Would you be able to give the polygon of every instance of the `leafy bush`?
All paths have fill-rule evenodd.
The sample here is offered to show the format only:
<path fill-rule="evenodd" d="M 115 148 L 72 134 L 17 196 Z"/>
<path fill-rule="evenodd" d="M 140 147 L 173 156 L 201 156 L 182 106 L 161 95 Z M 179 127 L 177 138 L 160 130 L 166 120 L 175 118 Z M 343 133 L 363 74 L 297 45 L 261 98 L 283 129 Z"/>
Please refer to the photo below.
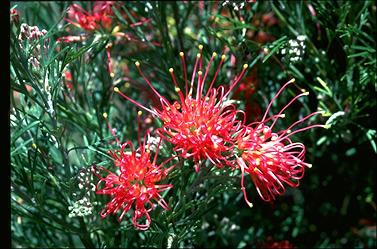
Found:
<path fill-rule="evenodd" d="M 236 247 L 241 248 L 376 247 L 376 88 L 376 5 L 374 1 L 258 1 L 107 2 L 10 2 L 10 109 L 11 217 L 12 247 Z M 263 122 L 265 113 L 272 123 Z M 203 97 L 197 97 L 202 87 Z"/>

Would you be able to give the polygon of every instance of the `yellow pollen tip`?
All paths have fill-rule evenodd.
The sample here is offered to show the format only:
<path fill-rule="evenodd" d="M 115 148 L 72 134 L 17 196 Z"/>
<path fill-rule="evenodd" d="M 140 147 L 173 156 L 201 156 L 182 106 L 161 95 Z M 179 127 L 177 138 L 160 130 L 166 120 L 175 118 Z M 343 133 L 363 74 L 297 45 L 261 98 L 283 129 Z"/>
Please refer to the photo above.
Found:
<path fill-rule="evenodd" d="M 120 30 L 120 26 L 118 25 L 115 27 L 114 28 L 112 31 L 112 34 L 118 33 Z"/>
<path fill-rule="evenodd" d="M 281 118 L 285 118 L 285 114 L 281 114 L 280 117 Z"/>
<path fill-rule="evenodd" d="M 171 73 L 173 73 L 174 69 L 172 68 L 170 68 L 169 71 Z"/>
<path fill-rule="evenodd" d="M 253 204 L 249 202 L 247 202 L 248 205 L 251 209 L 253 206 Z"/>
<path fill-rule="evenodd" d="M 203 45 L 199 44 L 201 45 L 198 46 L 201 51 L 203 49 Z"/>
<path fill-rule="evenodd" d="M 182 58 L 184 56 L 184 52 L 180 52 L 179 54 Z"/>
<path fill-rule="evenodd" d="M 110 74 L 111 79 L 112 78 L 116 77 L 115 76 L 115 75 L 112 71 Z"/>
<path fill-rule="evenodd" d="M 103 113 L 103 117 L 106 118 L 108 117 L 107 113 Z"/>
<path fill-rule="evenodd" d="M 259 166 L 260 164 L 260 159 L 258 158 L 254 161 L 256 161 L 256 165 Z M 256 167 L 256 169 L 257 169 L 257 168 Z"/>
<path fill-rule="evenodd" d="M 178 88 L 177 86 L 175 89 L 176 92 L 179 92 L 180 90 L 179 86 Z"/>
<path fill-rule="evenodd" d="M 131 87 L 130 86 L 130 83 L 128 82 L 126 82 L 124 86 L 127 88 Z"/>
<path fill-rule="evenodd" d="M 200 58 L 201 54 L 200 56 L 200 53 L 197 53 L 197 58 Z"/>
<path fill-rule="evenodd" d="M 215 57 L 217 56 L 217 53 L 215 52 L 213 52 L 212 56 Z"/>
<path fill-rule="evenodd" d="M 243 67 L 244 69 L 248 68 L 248 64 L 244 64 Z"/>
<path fill-rule="evenodd" d="M 308 93 L 310 92 L 306 91 L 302 94 L 306 96 L 310 94 Z"/>
<path fill-rule="evenodd" d="M 222 55 L 221 58 L 223 60 L 225 60 L 226 56 L 224 55 Z"/>
<path fill-rule="evenodd" d="M 290 80 L 289 83 L 291 83 L 295 82 L 295 78 L 294 78 Z"/>
<path fill-rule="evenodd" d="M 34 143 L 33 142 L 32 146 L 35 150 L 37 147 L 38 146 Z"/>
<path fill-rule="evenodd" d="M 325 83 L 321 78 L 318 77 L 316 78 L 319 83 L 324 87 L 327 87 L 326 81 Z"/>
<path fill-rule="evenodd" d="M 312 168 L 312 164 L 308 164 L 306 165 L 308 168 Z"/>
<path fill-rule="evenodd" d="M 114 87 L 114 92 L 119 92 L 119 88 L 118 87 Z"/>
<path fill-rule="evenodd" d="M 328 129 L 332 126 L 330 125 L 324 125 L 325 130 L 326 129 Z"/>
<path fill-rule="evenodd" d="M 138 111 L 138 116 L 141 116 L 142 115 L 142 111 Z"/>
<path fill-rule="evenodd" d="M 291 133 L 291 130 L 287 130 L 287 134 Z"/>
<path fill-rule="evenodd" d="M 198 71 L 198 75 L 201 76 L 202 75 L 202 71 Z"/>
<path fill-rule="evenodd" d="M 140 66 L 140 62 L 138 61 L 136 61 L 135 64 L 138 68 Z"/>

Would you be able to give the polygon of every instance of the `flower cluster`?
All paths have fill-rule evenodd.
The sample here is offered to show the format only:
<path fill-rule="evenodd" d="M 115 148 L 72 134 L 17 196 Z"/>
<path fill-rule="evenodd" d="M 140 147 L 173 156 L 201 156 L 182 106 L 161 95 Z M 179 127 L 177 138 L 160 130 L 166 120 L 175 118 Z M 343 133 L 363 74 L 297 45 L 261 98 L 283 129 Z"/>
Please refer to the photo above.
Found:
<path fill-rule="evenodd" d="M 110 28 L 112 23 L 111 17 L 114 16 L 113 9 L 112 11 L 112 6 L 114 6 L 114 2 L 108 1 L 102 2 L 100 1 L 95 3 L 91 12 L 88 12 L 81 7 L 81 6 L 77 4 L 73 4 L 68 8 L 67 13 L 69 18 L 64 19 L 76 27 L 77 27 L 86 31 L 91 31 L 98 30 L 102 27 L 106 29 Z"/>
<path fill-rule="evenodd" d="M 83 197 L 83 198 L 75 202 L 72 206 L 68 206 L 68 210 L 71 212 L 67 215 L 71 218 L 74 217 L 80 217 L 86 216 L 92 214 L 93 209 L 93 205 L 92 204 L 89 200 L 88 197 Z"/>
<path fill-rule="evenodd" d="M 244 194 L 245 200 L 249 206 L 252 206 L 247 197 L 244 185 L 244 173 L 249 174 L 261 198 L 265 201 L 269 201 L 274 200 L 276 195 L 281 195 L 285 193 L 285 188 L 283 182 L 292 187 L 298 187 L 299 181 L 304 176 L 304 167 L 311 167 L 312 165 L 304 162 L 306 149 L 302 143 L 293 143 L 289 137 L 294 134 L 315 127 L 326 127 L 323 125 L 316 124 L 292 131 L 291 129 L 295 126 L 309 118 L 323 112 L 315 112 L 290 125 L 286 130 L 282 130 L 278 132 L 271 132 L 279 117 L 284 119 L 283 111 L 298 98 L 309 94 L 305 92 L 296 96 L 277 114 L 273 115 L 266 119 L 267 114 L 273 101 L 287 85 L 295 82 L 292 79 L 283 86 L 270 103 L 261 121 L 252 123 L 246 126 L 236 135 L 238 153 L 237 158 L 237 163 L 241 170 L 241 188 Z M 271 126 L 265 125 L 267 121 L 272 121 Z"/>
<path fill-rule="evenodd" d="M 115 87 L 114 91 L 124 98 L 162 120 L 162 127 L 156 129 L 156 137 L 145 136 L 143 145 L 140 140 L 140 110 L 138 117 L 139 134 L 138 135 L 139 146 L 135 151 L 130 141 L 120 144 L 107 119 L 107 114 L 104 114 L 108 126 L 120 146 L 120 150 L 108 151 L 114 160 L 116 169 L 115 173 L 99 166 L 100 171 L 108 174 L 104 177 L 94 173 L 100 180 L 97 185 L 96 194 L 110 195 L 112 199 L 100 213 L 102 217 L 121 211 L 118 221 L 133 208 L 132 224 L 138 229 L 144 230 L 149 228 L 151 221 L 149 213 L 156 205 L 153 200 L 168 211 L 168 206 L 159 193 L 174 187 L 170 184 L 160 184 L 174 167 L 163 168 L 167 162 L 176 157 L 194 160 L 194 170 L 198 173 L 203 162 L 208 159 L 212 164 L 220 168 L 225 167 L 240 171 L 241 187 L 245 201 L 249 206 L 253 206 L 247 196 L 244 180 L 245 176 L 249 175 L 256 188 L 257 192 L 264 201 L 271 201 L 286 191 L 284 183 L 294 188 L 298 186 L 306 167 L 310 168 L 311 164 L 304 162 L 306 149 L 302 143 L 293 142 L 290 138 L 293 134 L 316 127 L 328 128 L 324 125 L 316 124 L 302 128 L 291 130 L 296 126 L 309 118 L 323 112 L 315 112 L 295 122 L 285 130 L 273 131 L 278 119 L 285 117 L 284 111 L 298 98 L 309 94 L 305 91 L 296 96 L 277 113 L 267 116 L 274 101 L 287 86 L 295 82 L 294 78 L 284 84 L 270 102 L 262 118 L 255 122 L 246 125 L 245 112 L 237 109 L 230 97 L 231 92 L 241 80 L 249 65 L 244 64 L 242 70 L 229 85 L 222 85 L 216 88 L 214 84 L 226 57 L 224 53 L 221 57 L 215 73 L 207 88 L 208 75 L 211 66 L 218 53 L 213 53 L 207 65 L 204 69 L 202 58 L 202 46 L 200 44 L 193 69 L 191 81 L 188 80 L 184 53 L 180 52 L 185 89 L 181 90 L 174 74 L 174 69 L 170 67 L 169 71 L 178 97 L 178 101 L 170 102 L 157 91 L 141 70 L 140 61 L 135 63 L 139 73 L 160 101 L 160 106 L 148 108 L 132 99 Z M 162 141 L 172 144 L 175 154 L 164 163 L 157 165 L 158 150 Z M 151 162 L 151 153 L 154 153 L 154 158 Z"/>
<path fill-rule="evenodd" d="M 151 202 L 153 200 L 166 210 L 170 208 L 159 193 L 174 187 L 170 184 L 157 184 L 164 179 L 173 167 L 167 168 L 162 167 L 171 159 L 157 166 L 158 145 L 152 162 L 150 146 L 146 146 L 146 138 L 144 138 L 144 144 L 140 143 L 140 127 L 139 130 L 139 147 L 134 149 L 131 140 L 121 145 L 116 137 L 121 150 L 109 151 L 109 153 L 113 158 L 116 169 L 115 173 L 108 170 L 102 167 L 95 167 L 102 172 L 108 173 L 106 177 L 99 176 L 101 174 L 94 173 L 100 180 L 97 185 L 96 194 L 110 195 L 112 199 L 99 214 L 104 218 L 110 214 L 114 214 L 121 210 L 121 213 L 118 219 L 119 223 L 123 219 L 124 215 L 133 208 L 132 224 L 138 229 L 145 230 L 149 228 L 151 220 L 149 212 L 157 205 Z M 115 137 L 115 132 L 111 129 L 107 119 L 107 115 L 105 112 L 104 116 L 106 119 L 109 128 Z M 139 125 L 140 121 L 141 112 L 139 111 Z M 145 224 L 142 223 L 143 218 L 145 218 Z M 104 187 L 100 186 L 104 183 Z"/>
<path fill-rule="evenodd" d="M 241 72 L 229 86 L 214 87 L 215 80 L 225 59 L 225 55 L 222 55 L 218 67 L 206 93 L 203 93 L 210 66 L 217 54 L 213 53 L 205 70 L 202 67 L 202 46 L 200 44 L 193 71 L 190 86 L 188 84 L 184 53 L 180 52 L 181 61 L 183 66 L 185 90 L 181 90 L 175 77 L 173 68 L 169 69 L 179 100 L 171 103 L 157 91 L 143 73 L 139 62 L 134 63 L 140 74 L 160 100 L 161 108 L 153 107 L 149 109 L 122 93 L 116 86 L 113 90 L 131 102 L 158 117 L 163 123 L 162 127 L 157 130 L 157 134 L 165 141 L 172 144 L 178 156 L 185 159 L 193 159 L 195 163 L 195 171 L 198 172 L 203 161 L 207 159 L 214 165 L 221 167 L 225 166 L 241 171 L 241 189 L 247 204 L 252 208 L 252 204 L 247 198 L 244 181 L 244 176 L 249 174 L 261 198 L 266 201 L 273 201 L 277 195 L 282 195 L 285 191 L 284 183 L 296 188 L 304 174 L 304 168 L 312 166 L 304 162 L 306 149 L 302 143 L 293 143 L 289 137 L 299 132 L 316 127 L 328 128 L 324 125 L 317 124 L 291 131 L 295 126 L 313 116 L 323 112 L 315 112 L 290 125 L 287 129 L 275 132 L 272 131 L 278 119 L 285 117 L 284 110 L 290 106 L 293 102 L 302 96 L 308 95 L 308 92 L 304 92 L 294 97 L 278 114 L 266 118 L 273 102 L 287 85 L 294 83 L 294 79 L 287 82 L 272 99 L 262 119 L 256 122 L 246 125 L 244 112 L 235 108 L 229 97 L 232 90 L 242 78 L 249 65 L 245 64 Z M 268 125 L 268 121 L 273 123 Z"/>
<path fill-rule="evenodd" d="M 39 43 L 40 38 L 41 38 L 47 34 L 47 31 L 44 29 L 41 30 L 41 32 L 37 26 L 30 26 L 26 23 L 22 23 L 20 27 L 20 32 L 18 38 L 20 41 L 25 41 L 27 46 L 26 50 L 27 48 L 33 48 L 32 52 L 32 56 L 28 59 L 29 63 L 35 68 L 35 67 L 39 67 L 41 56 L 41 46 Z M 49 39 L 45 39 L 43 49 L 44 53 L 47 53 Z M 22 42 L 20 44 L 22 49 L 25 49 L 24 45 L 26 45 Z"/>
<path fill-rule="evenodd" d="M 122 93 L 116 87 L 114 90 L 127 99 L 144 109 L 159 117 L 163 122 L 164 126 L 156 131 L 161 137 L 174 146 L 174 150 L 184 159 L 193 158 L 195 162 L 195 171 L 199 172 L 202 161 L 208 159 L 215 165 L 219 167 L 230 164 L 227 159 L 233 154 L 233 148 L 232 135 L 243 125 L 243 121 L 236 118 L 238 113 L 243 114 L 243 111 L 237 110 L 233 104 L 226 99 L 229 97 L 230 92 L 243 76 L 248 66 L 249 65 L 245 64 L 242 71 L 239 75 L 232 83 L 228 91 L 225 91 L 224 86 L 220 86 L 216 90 L 213 86 L 218 73 L 225 59 L 225 55 L 222 55 L 220 62 L 214 77 L 211 82 L 206 94 L 203 91 L 211 63 L 217 54 L 213 53 L 209 63 L 204 74 L 202 70 L 202 45 L 199 46 L 200 51 L 197 55 L 190 86 L 188 88 L 187 73 L 185 64 L 184 52 L 179 53 L 184 67 L 185 77 L 185 93 L 180 89 L 174 75 L 174 69 L 170 67 L 169 71 L 179 97 L 179 101 L 171 103 L 165 98 L 160 95 L 141 71 L 139 62 L 135 63 L 140 73 L 147 83 L 159 98 L 162 106 L 161 110 L 154 108 L 151 110 L 141 105 Z M 194 91 L 194 82 L 197 76 L 196 94 Z"/>
<path fill-rule="evenodd" d="M 112 8 L 116 4 L 111 1 L 107 1 L 103 2 L 99 1 L 94 3 L 92 10 L 88 12 L 79 5 L 77 4 L 73 4 L 69 6 L 67 12 L 68 18 L 65 18 L 65 20 L 74 26 L 86 32 L 91 33 L 98 31 L 102 29 L 110 31 L 113 21 L 114 14 Z M 78 35 L 71 35 L 62 37 L 57 39 L 58 42 L 80 42 L 86 40 L 88 34 L 82 34 Z"/>
<path fill-rule="evenodd" d="M 292 62 L 296 62 L 301 60 L 305 51 L 306 46 L 305 44 L 306 36 L 304 35 L 301 35 L 297 36 L 297 39 L 292 39 L 288 41 L 288 47 L 286 48 L 281 49 L 281 54 L 283 55 L 287 54 L 288 59 Z"/>
<path fill-rule="evenodd" d="M 74 26 L 84 31 L 84 34 L 64 36 L 57 39 L 58 42 L 80 42 L 86 40 L 89 36 L 93 34 L 98 33 L 98 31 L 104 31 L 115 36 L 115 37 L 125 39 L 129 41 L 132 40 L 136 40 L 133 35 L 127 34 L 123 32 L 120 32 L 120 27 L 117 23 L 116 17 L 114 13 L 113 8 L 117 8 L 119 12 L 128 23 L 130 27 L 133 27 L 141 25 L 150 21 L 151 20 L 143 17 L 139 18 L 133 11 L 129 11 L 133 19 L 138 20 L 132 23 L 131 19 L 118 7 L 120 7 L 118 2 L 110 1 L 96 1 L 93 6 L 92 10 L 87 11 L 77 4 L 73 4 L 69 6 L 67 12 L 68 18 L 65 18 L 65 20 Z"/>

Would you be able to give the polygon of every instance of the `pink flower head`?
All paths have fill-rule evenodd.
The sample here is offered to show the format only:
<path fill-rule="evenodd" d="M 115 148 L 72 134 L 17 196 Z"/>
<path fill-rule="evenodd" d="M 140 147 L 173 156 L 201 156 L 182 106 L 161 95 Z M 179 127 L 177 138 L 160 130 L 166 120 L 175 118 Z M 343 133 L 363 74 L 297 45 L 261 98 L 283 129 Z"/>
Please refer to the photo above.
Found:
<path fill-rule="evenodd" d="M 302 96 L 308 95 L 308 91 L 294 97 L 277 115 L 273 115 L 266 119 L 266 116 L 270 108 L 272 103 L 287 85 L 294 82 L 294 79 L 285 84 L 272 99 L 261 121 L 252 123 L 241 130 L 236 137 L 236 144 L 238 151 L 237 162 L 242 172 L 241 181 L 242 190 L 244 194 L 244 199 L 251 208 L 252 203 L 248 201 L 244 185 L 244 173 L 249 174 L 261 198 L 265 201 L 269 201 L 274 200 L 276 196 L 285 194 L 285 188 L 283 182 L 294 188 L 299 186 L 299 180 L 304 176 L 304 166 L 311 168 L 311 164 L 304 163 L 306 150 L 304 144 L 300 143 L 293 143 L 289 137 L 296 133 L 316 127 L 328 128 L 324 125 L 316 124 L 292 131 L 293 127 L 307 119 L 323 112 L 315 112 L 297 121 L 284 130 L 276 132 L 271 132 L 278 118 L 284 118 L 283 111 L 297 99 Z M 273 121 L 270 126 L 265 124 L 269 121 Z"/>
<path fill-rule="evenodd" d="M 139 148 L 134 150 L 131 140 L 125 143 L 120 145 L 117 137 L 116 139 L 121 149 L 108 152 L 113 157 L 115 165 L 119 172 L 114 173 L 102 167 L 97 167 L 101 170 L 108 173 L 106 177 L 102 177 L 96 174 L 100 179 L 97 185 L 97 189 L 96 194 L 103 194 L 110 195 L 112 199 L 99 214 L 104 218 L 111 213 L 114 214 L 119 210 L 123 210 L 118 219 L 119 223 L 125 214 L 133 208 L 133 214 L 132 223 L 134 227 L 141 230 L 145 230 L 149 228 L 151 221 L 149 213 L 157 204 L 152 203 L 153 200 L 166 210 L 170 208 L 159 193 L 174 187 L 170 184 L 157 184 L 162 181 L 173 167 L 167 168 L 162 168 L 170 159 L 158 166 L 156 162 L 158 154 L 158 148 L 160 144 L 158 144 L 153 161 L 149 160 L 151 156 L 150 145 L 146 146 L 145 137 L 142 145 L 140 141 L 140 127 L 139 130 Z M 104 114 L 109 128 L 115 137 L 115 132 L 111 129 L 107 119 L 107 114 Z M 145 219 L 145 223 L 141 224 L 143 216 Z M 141 112 L 139 112 L 139 128 Z M 99 187 L 104 182 L 104 188 Z"/>
<path fill-rule="evenodd" d="M 225 59 L 225 55 L 222 55 L 219 65 L 205 95 L 203 91 L 209 70 L 210 66 L 217 54 L 213 53 L 205 71 L 202 71 L 202 45 L 199 46 L 200 51 L 197 55 L 190 85 L 188 89 L 187 74 L 185 62 L 184 53 L 180 51 L 180 56 L 183 67 L 185 84 L 185 90 L 183 93 L 176 80 L 173 68 L 169 69 L 179 100 L 172 103 L 158 93 L 141 71 L 139 62 L 135 63 L 141 75 L 150 87 L 159 98 L 162 106 L 160 110 L 153 108 L 152 110 L 147 108 L 120 92 L 118 88 L 113 89 L 125 98 L 140 107 L 150 112 L 162 120 L 164 126 L 157 130 L 161 137 L 174 145 L 174 150 L 183 158 L 193 158 L 195 162 L 195 170 L 199 173 L 201 162 L 207 158 L 215 165 L 220 167 L 228 163 L 227 158 L 231 156 L 233 151 L 232 136 L 243 125 L 242 121 L 236 119 L 237 113 L 244 113 L 241 111 L 237 110 L 233 104 L 230 104 L 227 98 L 234 87 L 240 80 L 243 76 L 248 65 L 245 64 L 242 71 L 231 84 L 230 89 L 225 92 L 224 86 L 212 88 L 221 67 Z M 194 91 L 194 83 L 197 79 L 196 89 Z"/>

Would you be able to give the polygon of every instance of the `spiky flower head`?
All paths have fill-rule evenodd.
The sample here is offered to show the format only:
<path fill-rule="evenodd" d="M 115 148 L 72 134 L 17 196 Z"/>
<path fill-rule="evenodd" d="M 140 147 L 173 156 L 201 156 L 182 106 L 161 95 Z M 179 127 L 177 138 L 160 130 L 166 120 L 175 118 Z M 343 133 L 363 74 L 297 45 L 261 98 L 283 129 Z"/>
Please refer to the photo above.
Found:
<path fill-rule="evenodd" d="M 272 129 L 279 118 L 285 118 L 283 111 L 297 99 L 302 96 L 308 95 L 308 91 L 296 96 L 277 114 L 266 118 L 272 103 L 286 86 L 294 82 L 293 79 L 284 85 L 273 98 L 268 107 L 261 121 L 255 122 L 242 128 L 236 137 L 236 145 L 238 152 L 236 156 L 236 160 L 241 171 L 241 188 L 244 194 L 244 199 L 251 208 L 253 204 L 248 200 L 244 184 L 244 173 L 249 174 L 261 198 L 265 201 L 269 201 L 274 200 L 276 196 L 284 194 L 286 190 L 283 182 L 294 188 L 299 186 L 299 181 L 304 175 L 304 168 L 312 165 L 304 162 L 306 149 L 304 144 L 291 141 L 290 136 L 296 133 L 316 127 L 321 127 L 326 128 L 325 125 L 316 124 L 292 131 L 293 127 L 307 119 L 323 112 L 315 112 L 297 121 L 284 130 L 273 132 Z M 265 123 L 272 121 L 270 127 Z"/>
<path fill-rule="evenodd" d="M 170 208 L 159 193 L 174 187 L 170 184 L 157 184 L 164 179 L 173 167 L 167 168 L 162 168 L 169 160 L 159 165 L 156 164 L 158 153 L 158 147 L 152 162 L 150 148 L 146 146 L 144 137 L 144 144 L 140 144 L 140 128 L 139 131 L 139 148 L 134 150 L 131 140 L 125 143 L 120 145 L 120 150 L 112 151 L 108 153 L 113 157 L 115 165 L 117 169 L 116 173 L 110 171 L 102 167 L 96 167 L 103 172 L 107 172 L 107 177 L 102 177 L 98 174 L 96 174 L 100 179 L 97 185 L 97 189 L 96 194 L 101 194 L 110 195 L 112 200 L 106 204 L 105 208 L 99 213 L 103 219 L 110 214 L 114 214 L 121 210 L 118 220 L 120 222 L 125 214 L 132 208 L 134 209 L 132 223 L 134 227 L 141 230 L 145 230 L 149 228 L 151 221 L 149 213 L 157 204 L 151 202 L 154 201 L 166 210 Z M 115 137 L 115 132 L 110 127 L 108 120 L 107 124 Z M 145 223 L 141 224 L 143 216 L 145 219 Z M 141 112 L 139 112 L 139 126 Z M 103 182 L 105 187 L 100 187 Z M 104 115 L 107 121 L 107 115 Z"/>
<path fill-rule="evenodd" d="M 218 67 L 212 80 L 205 94 L 203 93 L 209 70 L 212 63 L 217 54 L 213 53 L 207 66 L 204 73 L 202 69 L 202 52 L 203 46 L 199 45 L 200 52 L 197 55 L 189 88 L 188 86 L 187 73 L 184 52 L 179 53 L 183 67 L 185 89 L 183 93 L 176 80 L 173 67 L 169 69 L 179 100 L 171 103 L 164 97 L 160 95 L 144 75 L 140 68 L 140 62 L 135 63 L 141 75 L 157 96 L 159 97 L 162 107 L 160 110 L 155 108 L 149 109 L 143 106 L 122 93 L 116 87 L 114 90 L 133 103 L 159 117 L 163 121 L 163 126 L 157 130 L 161 137 L 174 145 L 174 149 L 182 158 L 193 158 L 195 162 L 195 171 L 199 172 L 202 161 L 208 159 L 215 165 L 219 167 L 228 164 L 227 158 L 232 156 L 233 150 L 232 136 L 242 126 L 244 121 L 237 118 L 237 113 L 244 113 L 236 108 L 228 98 L 231 91 L 243 76 L 248 66 L 247 64 L 244 65 L 242 71 L 230 85 L 230 87 L 226 92 L 224 86 L 213 87 L 218 74 L 226 56 L 222 54 Z"/>

